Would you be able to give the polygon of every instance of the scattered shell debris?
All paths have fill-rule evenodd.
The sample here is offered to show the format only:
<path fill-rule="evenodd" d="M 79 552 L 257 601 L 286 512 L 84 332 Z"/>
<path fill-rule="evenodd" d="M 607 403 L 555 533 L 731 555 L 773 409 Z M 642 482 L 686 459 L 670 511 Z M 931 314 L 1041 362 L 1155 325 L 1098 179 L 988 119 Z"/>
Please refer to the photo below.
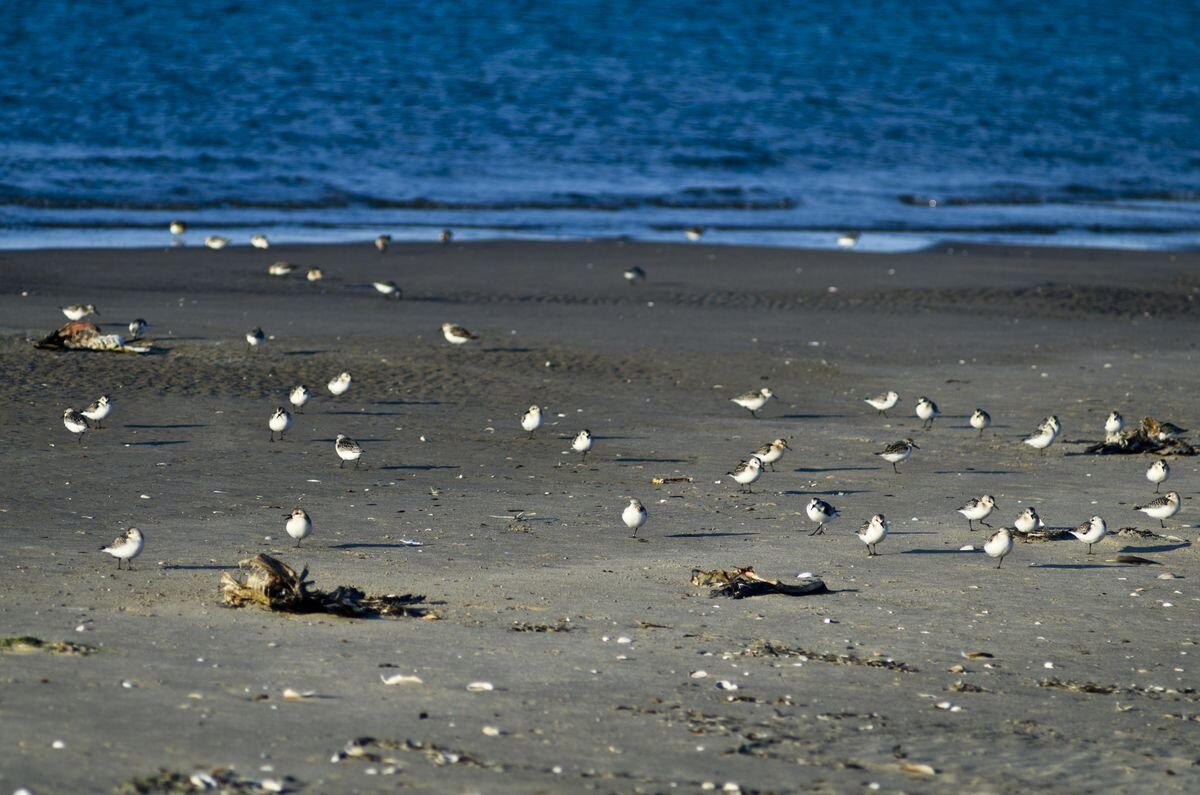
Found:
<path fill-rule="evenodd" d="M 417 684 L 423 684 L 422 678 L 415 675 L 396 674 L 389 676 L 380 676 L 382 683 L 389 686 Z"/>
<path fill-rule="evenodd" d="M 230 769 L 218 768 L 208 771 L 199 770 L 188 774 L 162 769 L 154 775 L 127 780 L 116 787 L 116 792 L 125 795 L 173 795 L 211 790 L 224 795 L 260 795 L 265 792 L 278 793 L 295 792 L 302 788 L 300 782 L 289 776 L 281 778 L 267 778 L 258 780 L 242 776 Z"/>
<path fill-rule="evenodd" d="M 804 661 L 817 661 L 840 665 L 860 666 L 874 668 L 878 668 L 907 673 L 917 673 L 918 669 L 905 663 L 887 658 L 864 659 L 850 654 L 817 653 L 798 648 L 789 647 L 779 641 L 763 640 L 756 640 L 740 653 L 740 656 L 794 658 Z"/>
<path fill-rule="evenodd" d="M 484 681 L 470 682 L 466 687 L 466 691 L 476 693 L 483 692 L 490 692 L 496 690 L 492 683 Z"/>
<path fill-rule="evenodd" d="M 816 577 L 808 578 L 797 584 L 788 584 L 776 579 L 767 579 L 757 574 L 752 566 L 728 570 L 715 569 L 711 570 L 692 569 L 691 583 L 696 586 L 712 586 L 710 597 L 725 596 L 738 599 L 776 593 L 791 596 L 800 596 L 830 593 L 824 581 Z"/>
<path fill-rule="evenodd" d="M 39 638 L 31 636 L 13 636 L 0 638 L 0 653 L 8 653 L 17 654 L 42 652 L 51 654 L 73 656 L 83 656 L 91 654 L 97 651 L 96 647 L 67 641 L 45 641 Z"/>

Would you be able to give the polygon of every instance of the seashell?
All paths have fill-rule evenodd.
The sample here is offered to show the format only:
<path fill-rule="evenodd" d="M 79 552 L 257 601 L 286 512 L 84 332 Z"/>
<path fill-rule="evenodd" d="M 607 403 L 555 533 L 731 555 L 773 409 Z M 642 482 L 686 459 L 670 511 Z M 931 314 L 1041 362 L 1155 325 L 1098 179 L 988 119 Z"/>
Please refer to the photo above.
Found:
<path fill-rule="evenodd" d="M 396 674 L 390 676 L 386 676 L 381 675 L 381 681 L 386 685 L 390 685 L 423 684 L 423 680 L 418 676 L 414 675 Z"/>
<path fill-rule="evenodd" d="M 218 787 L 218 783 L 214 777 L 206 773 L 198 772 L 191 775 L 189 779 L 190 783 L 195 787 L 202 790 L 214 789 Z"/>
<path fill-rule="evenodd" d="M 708 676 L 707 672 L 703 670 L 692 671 L 689 675 L 691 679 L 702 679 Z"/>
<path fill-rule="evenodd" d="M 963 657 L 969 660 L 986 659 L 993 659 L 994 655 L 991 653 L 983 651 L 977 651 L 965 652 L 961 652 Z"/>
<path fill-rule="evenodd" d="M 1163 572 L 1157 576 L 1157 579 L 1162 580 L 1167 580 L 1176 579 L 1178 576 L 1170 572 Z"/>
<path fill-rule="evenodd" d="M 298 691 L 292 688 L 285 688 L 282 693 L 282 697 L 284 700 L 293 701 L 302 700 L 314 697 L 316 695 L 316 691 Z"/>
<path fill-rule="evenodd" d="M 482 681 L 478 681 L 467 684 L 466 688 L 468 692 L 490 692 L 495 689 L 493 683 Z"/>
<path fill-rule="evenodd" d="M 937 771 L 932 766 L 925 764 L 902 761 L 899 766 L 900 770 L 904 772 L 925 775 L 936 775 Z"/>
<path fill-rule="evenodd" d="M 284 784 L 281 780 L 275 779 L 263 779 L 259 784 L 260 789 L 266 792 L 280 793 L 284 791 Z"/>
<path fill-rule="evenodd" d="M 739 689 L 739 686 L 735 683 L 729 680 L 718 680 L 715 684 L 718 689 L 729 691 L 734 691 Z"/>
<path fill-rule="evenodd" d="M 971 551 L 975 551 L 975 548 L 971 545 L 966 545 L 959 548 L 959 551 L 969 552 Z"/>
<path fill-rule="evenodd" d="M 490 725 L 484 725 L 481 730 L 485 736 L 494 737 L 500 736 L 501 732 L 498 727 Z"/>
<path fill-rule="evenodd" d="M 960 664 L 956 664 L 948 668 L 948 672 L 960 674 L 965 672 L 965 667 Z"/>
<path fill-rule="evenodd" d="M 935 708 L 941 710 L 950 710 L 953 705 L 948 701 L 942 701 L 935 704 Z"/>

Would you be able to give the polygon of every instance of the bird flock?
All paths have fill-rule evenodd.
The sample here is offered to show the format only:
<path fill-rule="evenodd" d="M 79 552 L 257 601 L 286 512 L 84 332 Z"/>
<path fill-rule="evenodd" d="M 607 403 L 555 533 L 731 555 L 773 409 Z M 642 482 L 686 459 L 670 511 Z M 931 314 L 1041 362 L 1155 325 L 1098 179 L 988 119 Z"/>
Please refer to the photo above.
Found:
<path fill-rule="evenodd" d="M 753 494 L 752 486 L 791 449 L 786 439 L 778 438 L 764 444 L 726 473 L 743 494 Z M 84 435 L 94 428 L 99 430 L 114 408 L 112 399 L 104 394 L 81 411 L 68 407 L 63 414 L 63 425 L 82 444 Z M 142 552 L 146 540 L 139 528 L 130 528 L 101 551 L 129 564 Z M 968 499 L 957 511 L 968 521 L 968 531 L 975 531 L 975 523 L 991 528 L 986 521 L 998 506 L 995 496 L 985 494 Z M 1054 415 L 1046 418 L 1021 442 L 1045 455 L 1062 433 L 1062 422 Z M 889 536 L 889 522 L 882 513 L 875 513 L 856 532 L 871 558 L 879 555 L 877 547 Z M 1134 507 L 1164 525 L 1181 509 L 1181 496 L 1174 490 Z M 840 515 L 838 509 L 827 501 L 812 496 L 803 511 L 814 527 L 809 535 L 821 535 Z M 921 446 L 910 436 L 888 444 L 874 454 L 893 467 L 894 476 Z M 1068 532 L 1087 545 L 1089 555 L 1108 532 L 1105 520 L 1096 514 Z M 997 569 L 1013 548 L 1013 531 L 1001 526 L 982 543 L 983 553 L 997 560 Z M 340 469 L 351 461 L 358 470 L 364 453 L 362 446 L 345 434 L 337 434 L 334 446 Z M 729 398 L 756 418 L 775 394 L 768 386 Z M 298 508 L 286 515 L 285 532 L 299 543 L 313 532 L 313 521 L 305 510 Z M 640 499 L 631 498 L 620 516 L 635 538 L 650 516 Z M 293 422 L 292 414 L 281 405 L 268 417 L 269 442 L 283 441 Z M 929 432 L 941 413 L 936 403 L 924 394 L 914 402 L 914 415 Z M 479 335 L 448 321 L 440 326 L 444 339 L 455 347 L 478 341 Z M 1012 524 L 1022 534 L 1034 533 L 1046 525 L 1033 507 L 1024 507 Z M 883 417 L 900 404 L 900 394 L 890 390 L 863 400 Z M 543 424 L 543 407 L 533 404 L 520 416 L 519 425 L 532 438 Z M 1146 479 L 1155 485 L 1156 495 L 1172 473 L 1169 463 L 1159 458 L 1146 471 Z M 585 428 L 571 437 L 570 448 L 586 461 L 596 438 Z M 294 412 L 301 413 L 314 394 L 305 384 L 298 384 L 288 392 L 288 400 Z M 354 382 L 350 373 L 344 370 L 325 385 L 334 398 L 345 394 Z M 1103 424 L 1107 442 L 1119 438 L 1125 423 L 1119 412 L 1113 410 Z M 59 308 L 73 322 L 99 313 L 93 304 L 78 304 Z M 989 413 L 977 407 L 969 418 L 969 425 L 981 435 L 993 424 Z M 392 281 L 373 282 L 374 289 L 388 298 L 400 299 L 403 291 Z M 244 335 L 251 351 L 261 350 L 268 338 L 258 326 Z M 298 266 L 279 261 L 268 268 L 270 276 L 284 277 L 298 270 Z M 646 280 L 645 270 L 635 265 L 623 273 L 630 285 Z M 129 324 L 130 334 L 138 338 L 150 325 L 140 317 Z M 230 241 L 211 235 L 204 242 L 211 249 L 221 249 Z M 253 235 L 251 245 L 262 250 L 270 247 L 266 235 Z M 381 253 L 387 250 L 391 237 L 382 234 L 373 243 Z M 1166 422 L 1159 426 L 1162 434 L 1178 435 L 1184 430 Z M 186 232 L 186 224 L 178 221 L 169 226 L 177 240 Z M 307 270 L 309 281 L 319 280 L 323 275 L 318 267 Z M 445 229 L 440 236 L 443 243 L 451 242 L 453 233 Z M 690 230 L 697 238 L 703 229 Z"/>

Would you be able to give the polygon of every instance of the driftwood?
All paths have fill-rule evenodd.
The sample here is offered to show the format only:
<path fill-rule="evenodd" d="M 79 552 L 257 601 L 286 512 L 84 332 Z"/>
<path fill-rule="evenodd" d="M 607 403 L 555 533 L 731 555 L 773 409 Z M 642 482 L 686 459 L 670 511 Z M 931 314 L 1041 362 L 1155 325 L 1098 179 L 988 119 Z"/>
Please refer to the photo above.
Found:
<path fill-rule="evenodd" d="M 755 573 L 752 566 L 730 570 L 707 570 L 693 569 L 691 579 L 692 584 L 698 586 L 713 586 L 709 596 L 725 596 L 737 599 L 776 593 L 789 596 L 802 596 L 830 592 L 822 579 L 814 577 L 804 578 L 797 584 L 787 584 L 777 580 L 766 579 Z"/>
<path fill-rule="evenodd" d="M 411 594 L 379 596 L 369 596 L 355 587 L 339 586 L 330 593 L 311 589 L 307 566 L 298 574 L 290 566 L 268 555 L 258 554 L 253 558 L 242 560 L 238 565 L 245 573 L 241 581 L 226 571 L 222 576 L 220 588 L 224 605 L 231 607 L 256 605 L 272 611 L 296 613 L 323 613 L 355 618 L 370 618 L 382 616 L 397 616 L 437 618 L 425 603 L 425 596 Z"/>
<path fill-rule="evenodd" d="M 1104 442 L 1091 445 L 1084 449 L 1086 453 L 1102 455 L 1147 453 L 1165 455 L 1193 456 L 1197 454 L 1197 450 L 1178 434 L 1186 432 L 1169 423 L 1163 423 L 1152 417 L 1144 417 L 1136 428 L 1108 435 Z"/>
<path fill-rule="evenodd" d="M 103 334 L 95 324 L 85 321 L 74 321 L 66 324 L 34 344 L 36 348 L 52 350 L 83 350 L 131 353 L 148 353 L 152 349 L 148 346 L 127 344 L 120 334 Z"/>

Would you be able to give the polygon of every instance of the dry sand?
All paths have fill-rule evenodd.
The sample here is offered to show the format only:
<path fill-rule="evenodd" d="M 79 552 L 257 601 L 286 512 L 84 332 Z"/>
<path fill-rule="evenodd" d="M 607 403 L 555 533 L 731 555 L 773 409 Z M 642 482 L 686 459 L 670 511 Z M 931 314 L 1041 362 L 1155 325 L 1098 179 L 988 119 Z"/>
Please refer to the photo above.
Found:
<path fill-rule="evenodd" d="M 1131 507 L 1151 496 L 1146 457 L 1081 455 L 1111 409 L 1197 428 L 1200 255 L 950 247 L 908 256 L 611 243 L 400 245 L 381 256 L 372 246 L 0 252 L 0 410 L 5 431 L 0 460 L 0 634 L 88 644 L 95 654 L 0 653 L 0 792 L 106 792 L 160 772 L 232 768 L 247 780 L 277 779 L 302 792 L 693 792 L 734 782 L 744 792 L 1025 792 L 1195 792 L 1200 786 L 1200 664 L 1195 517 L 1197 459 L 1171 461 L 1185 508 L 1164 530 Z M 353 584 L 371 593 L 425 593 L 442 620 L 293 617 L 218 605 L 219 576 L 259 551 L 309 569 L 317 587 Z M 996 526 L 1033 504 L 1051 527 L 1073 527 L 1091 515 L 1187 540 L 1108 537 L 1090 558 L 1081 542 L 1019 543 L 999 571 L 954 509 L 983 492 L 997 496 Z M 145 316 L 159 354 L 143 356 L 35 351 L 30 343 L 63 323 L 58 305 L 96 303 L 105 331 Z M 691 570 L 743 566 L 790 581 L 805 570 L 825 578 L 832 595 L 717 599 L 689 582 Z M 794 449 L 745 496 L 723 475 L 758 445 L 786 436 Z M 299 381 L 317 394 L 282 442 L 268 442 L 267 418 Z M 59 419 L 107 392 L 115 412 L 79 446 Z M 98 549 L 131 524 L 144 529 L 148 548 L 128 573 Z M 1048 413 L 1061 416 L 1065 433 L 1044 458 L 1019 442 Z M 872 559 L 853 533 L 875 511 L 887 514 L 893 531 Z M 825 536 L 811 537 L 803 505 L 816 494 L 842 511 Z M 922 446 L 896 475 L 872 453 L 909 434 Z M 268 277 L 267 266 L 280 258 L 325 269 L 323 283 Z M 282 513 L 307 508 L 317 529 L 298 551 L 284 533 Z M 332 441 L 341 432 L 363 443 L 363 469 L 339 468 Z M 766 384 L 778 394 L 755 419 L 728 398 Z M 646 503 L 651 519 L 634 540 L 618 519 L 630 495 Z M 479 344 L 451 349 L 438 330 L 449 319 L 481 334 Z M 892 387 L 903 399 L 890 418 L 878 417 L 861 399 Z M 925 433 L 911 408 L 921 393 L 938 401 L 944 415 Z M 529 440 L 517 418 L 533 402 L 548 407 L 547 423 Z M 586 426 L 597 438 L 585 465 L 568 452 L 569 437 Z M 353 738 L 377 738 L 366 758 L 331 761 Z M 976 405 L 989 409 L 996 424 L 980 438 L 965 422 Z M 355 376 L 350 393 L 333 399 L 323 384 L 344 368 Z M 403 286 L 405 301 L 383 299 L 369 284 L 390 277 Z M 270 336 L 263 352 L 250 352 L 242 335 L 257 324 Z M 1097 685 L 1116 692 L 1083 692 L 1044 686 L 1052 680 Z M 1143 568 L 1107 562 L 1124 552 L 1161 562 Z M 423 683 L 385 687 L 380 675 L 415 674 Z M 648 282 L 630 288 L 621 271 L 639 263 Z M 693 483 L 652 486 L 654 476 L 692 476 Z M 285 688 L 316 695 L 285 701 Z"/>

